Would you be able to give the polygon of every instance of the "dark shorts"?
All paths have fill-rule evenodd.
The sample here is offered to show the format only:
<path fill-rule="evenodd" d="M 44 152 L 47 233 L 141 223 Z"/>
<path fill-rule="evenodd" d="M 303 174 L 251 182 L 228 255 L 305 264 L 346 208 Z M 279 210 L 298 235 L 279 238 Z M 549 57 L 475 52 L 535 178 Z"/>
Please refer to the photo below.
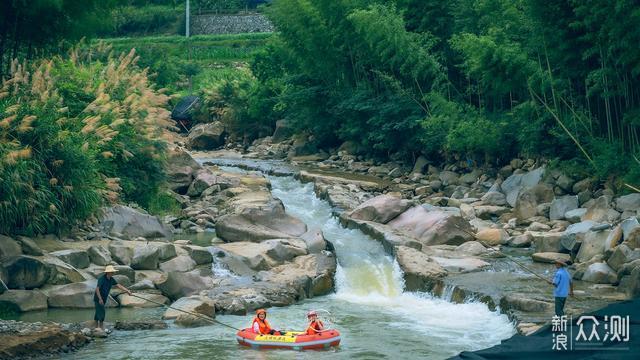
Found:
<path fill-rule="evenodd" d="M 100 305 L 100 303 L 96 301 L 94 301 L 95 307 L 95 311 L 94 320 L 97 321 L 103 322 L 105 318 L 105 305 Z"/>
<path fill-rule="evenodd" d="M 560 316 L 564 315 L 564 308 L 566 300 L 566 297 L 555 297 L 555 315 Z"/>

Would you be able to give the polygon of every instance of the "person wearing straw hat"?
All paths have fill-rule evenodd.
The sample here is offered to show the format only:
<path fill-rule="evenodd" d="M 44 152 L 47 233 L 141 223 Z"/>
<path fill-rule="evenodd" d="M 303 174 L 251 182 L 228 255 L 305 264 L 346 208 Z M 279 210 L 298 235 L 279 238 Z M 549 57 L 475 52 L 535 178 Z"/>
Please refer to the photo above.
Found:
<path fill-rule="evenodd" d="M 131 295 L 131 291 L 117 282 L 112 275 L 118 271 L 111 265 L 105 267 L 104 274 L 98 278 L 97 285 L 94 295 L 95 313 L 94 319 L 96 322 L 98 328 L 103 329 L 106 310 L 105 308 L 109 295 L 112 286 L 116 286 L 123 291 Z"/>
<path fill-rule="evenodd" d="M 559 317 L 564 315 L 564 308 L 566 301 L 567 295 L 573 296 L 573 283 L 571 279 L 571 275 L 569 273 L 565 268 L 566 264 L 562 259 L 555 260 L 555 265 L 558 270 L 556 272 L 554 276 L 553 281 L 548 282 L 555 287 L 554 291 L 555 305 L 555 315 L 559 316 Z"/>

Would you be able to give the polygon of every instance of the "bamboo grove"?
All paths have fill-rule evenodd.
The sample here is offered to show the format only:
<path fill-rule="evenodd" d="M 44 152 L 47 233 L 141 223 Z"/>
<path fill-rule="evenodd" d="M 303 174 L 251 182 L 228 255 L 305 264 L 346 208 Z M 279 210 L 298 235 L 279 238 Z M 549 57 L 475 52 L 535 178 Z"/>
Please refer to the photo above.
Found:
<path fill-rule="evenodd" d="M 380 157 L 395 156 L 410 160 L 421 154 L 437 159 L 457 158 L 474 160 L 477 164 L 506 162 L 516 155 L 557 159 L 574 171 L 597 175 L 604 180 L 619 179 L 618 185 L 640 183 L 638 155 L 640 151 L 640 4 L 633 0 L 322 0 L 277 0 L 267 11 L 278 32 L 265 51 L 257 55 L 251 67 L 260 84 L 248 98 L 249 107 L 271 109 L 252 121 L 272 123 L 279 118 L 286 118 L 300 130 L 312 134 L 311 138 L 319 147 L 334 147 L 345 141 L 353 141 L 367 154 Z"/>

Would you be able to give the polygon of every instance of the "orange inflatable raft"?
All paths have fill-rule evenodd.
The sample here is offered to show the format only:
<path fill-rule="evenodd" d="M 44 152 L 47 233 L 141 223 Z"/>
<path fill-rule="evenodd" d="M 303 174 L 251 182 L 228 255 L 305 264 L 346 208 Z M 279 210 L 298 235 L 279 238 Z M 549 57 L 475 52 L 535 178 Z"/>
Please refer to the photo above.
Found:
<path fill-rule="evenodd" d="M 337 330 L 326 330 L 314 335 L 307 335 L 303 332 L 287 332 L 286 335 L 262 335 L 254 333 L 251 329 L 244 329 L 239 331 L 236 336 L 237 340 L 240 345 L 251 347 L 255 349 L 271 349 L 284 348 L 296 350 L 325 349 L 339 345 L 341 339 L 340 334 Z"/>

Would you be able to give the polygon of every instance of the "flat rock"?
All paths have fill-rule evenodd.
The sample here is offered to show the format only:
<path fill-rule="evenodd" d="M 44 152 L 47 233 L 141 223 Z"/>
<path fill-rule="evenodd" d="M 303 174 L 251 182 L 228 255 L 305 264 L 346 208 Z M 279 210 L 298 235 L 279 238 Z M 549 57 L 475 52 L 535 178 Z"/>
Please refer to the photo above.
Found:
<path fill-rule="evenodd" d="M 48 306 L 47 301 L 47 296 L 38 290 L 9 290 L 0 295 L 0 309 L 4 308 L 20 312 L 34 311 L 47 309 Z"/>
<path fill-rule="evenodd" d="M 537 262 L 546 263 L 555 263 L 555 261 L 560 260 L 566 263 L 570 260 L 570 254 L 561 253 L 553 252 L 538 252 L 540 253 L 535 253 L 531 255 L 533 261 Z"/>
<path fill-rule="evenodd" d="M 433 256 L 430 258 L 437 263 L 447 271 L 452 272 L 462 272 L 460 273 L 478 271 L 485 267 L 490 266 L 490 264 L 480 259 L 470 257 L 462 258 L 446 258 Z"/>
<path fill-rule="evenodd" d="M 165 321 L 157 320 L 128 320 L 126 321 L 116 321 L 114 328 L 117 330 L 123 331 L 146 330 L 157 330 L 169 328 Z"/>
<path fill-rule="evenodd" d="M 404 246 L 400 246 L 396 248 L 396 258 L 403 272 L 404 276 L 406 290 L 411 291 L 420 291 L 429 290 L 436 280 L 443 278 L 447 273 L 445 269 L 427 255 L 415 249 Z"/>
<path fill-rule="evenodd" d="M 138 307 L 142 308 L 157 307 L 161 307 L 158 303 L 167 305 L 170 302 L 168 298 L 164 296 L 159 294 L 145 293 L 135 293 L 136 297 L 124 293 L 118 296 L 118 300 L 121 307 Z M 145 298 L 140 300 L 140 297 Z M 146 299 L 150 300 L 152 301 L 146 301 Z"/>
<path fill-rule="evenodd" d="M 94 279 L 93 281 L 88 281 L 56 286 L 46 290 L 46 294 L 48 295 L 48 306 L 52 308 L 82 308 L 87 309 L 95 307 L 93 299 L 97 283 Z M 118 306 L 110 297 L 107 300 L 107 306 Z"/>
<path fill-rule="evenodd" d="M 372 221 L 385 224 L 392 220 L 409 208 L 411 205 L 411 201 L 388 195 L 380 195 L 368 200 L 361 204 L 348 215 L 359 220 Z"/>

